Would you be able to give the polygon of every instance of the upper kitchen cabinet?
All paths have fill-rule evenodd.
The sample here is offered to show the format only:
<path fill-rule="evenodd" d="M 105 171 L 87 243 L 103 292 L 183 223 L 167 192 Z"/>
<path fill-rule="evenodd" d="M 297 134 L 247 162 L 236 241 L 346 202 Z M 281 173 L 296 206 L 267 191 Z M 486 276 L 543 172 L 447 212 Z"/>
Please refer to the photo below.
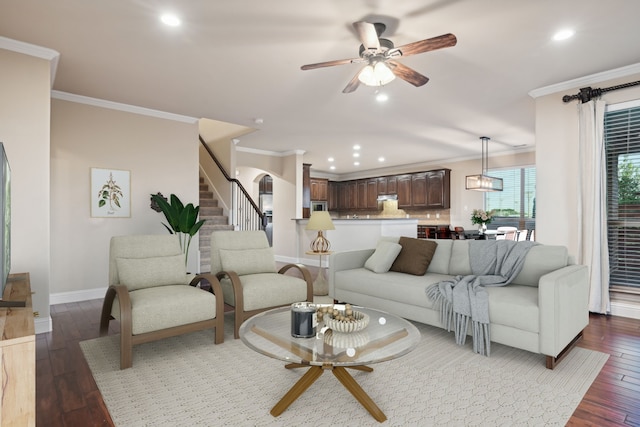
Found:
<path fill-rule="evenodd" d="M 426 172 L 426 207 L 430 209 L 446 209 L 450 208 L 450 169 L 443 169 Z"/>
<path fill-rule="evenodd" d="M 396 176 L 397 184 L 397 188 L 398 208 L 408 208 L 412 207 L 412 174 L 405 174 Z"/>
<path fill-rule="evenodd" d="M 310 178 L 310 196 L 312 201 L 328 201 L 328 180 L 319 178 Z"/>
<path fill-rule="evenodd" d="M 339 190 L 340 182 L 330 181 L 328 183 L 328 210 L 334 211 L 339 209 L 339 194 L 340 194 Z"/>
<path fill-rule="evenodd" d="M 399 175 L 395 176 L 397 187 L 398 207 L 402 209 L 407 208 L 448 209 L 450 206 L 450 169 L 442 169 L 430 171 Z M 387 180 L 387 189 L 390 194 L 395 194 L 389 190 L 391 180 Z"/>

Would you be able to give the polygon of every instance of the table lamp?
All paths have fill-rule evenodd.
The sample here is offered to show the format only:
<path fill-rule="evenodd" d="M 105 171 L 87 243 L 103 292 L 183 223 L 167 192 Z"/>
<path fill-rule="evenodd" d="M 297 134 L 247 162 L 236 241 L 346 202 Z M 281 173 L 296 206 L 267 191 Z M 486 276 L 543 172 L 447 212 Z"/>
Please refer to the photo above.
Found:
<path fill-rule="evenodd" d="M 305 230 L 317 230 L 318 232 L 317 237 L 311 242 L 310 246 L 312 251 L 317 253 L 320 252 L 327 252 L 330 248 L 330 242 L 323 236 L 323 230 L 333 230 L 335 229 L 328 211 L 313 211 Z"/>

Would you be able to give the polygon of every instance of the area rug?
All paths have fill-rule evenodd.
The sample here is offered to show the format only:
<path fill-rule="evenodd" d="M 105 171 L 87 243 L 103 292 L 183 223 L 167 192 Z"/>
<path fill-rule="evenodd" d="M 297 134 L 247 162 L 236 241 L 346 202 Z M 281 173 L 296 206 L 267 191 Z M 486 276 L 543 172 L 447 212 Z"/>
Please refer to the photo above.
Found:
<path fill-rule="evenodd" d="M 258 354 L 233 337 L 230 317 L 226 326 L 224 344 L 214 345 L 212 331 L 198 332 L 136 346 L 133 353 L 133 369 L 119 370 L 119 336 L 115 335 L 85 341 L 80 344 L 104 400 L 116 426 L 328 426 L 345 425 L 372 426 L 379 425 L 329 371 L 323 375 L 278 418 L 270 416 L 270 409 L 306 370 L 300 369 L 286 370 L 283 362 Z M 545 369 L 543 356 L 493 343 L 490 358 L 474 354 L 470 346 L 460 347 L 455 344 L 453 335 L 437 328 L 415 323 L 423 337 L 416 350 L 398 359 L 374 365 L 372 373 L 351 371 L 353 376 L 387 416 L 387 426 L 564 426 L 608 358 L 607 354 L 575 347 L 554 370 Z"/>

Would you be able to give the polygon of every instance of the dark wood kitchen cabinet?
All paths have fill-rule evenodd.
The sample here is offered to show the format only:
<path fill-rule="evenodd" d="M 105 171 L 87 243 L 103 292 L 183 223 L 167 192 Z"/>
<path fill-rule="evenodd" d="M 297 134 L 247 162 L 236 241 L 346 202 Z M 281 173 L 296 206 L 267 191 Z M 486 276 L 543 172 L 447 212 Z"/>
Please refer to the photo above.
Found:
<path fill-rule="evenodd" d="M 327 205 L 329 211 L 334 211 L 339 209 L 339 192 L 340 182 L 330 181 L 328 183 L 328 198 Z"/>
<path fill-rule="evenodd" d="M 427 172 L 422 172 L 420 173 L 415 173 L 411 175 L 411 207 L 427 207 Z"/>
<path fill-rule="evenodd" d="M 312 178 L 310 180 L 310 196 L 312 201 L 328 201 L 328 179 Z"/>
<path fill-rule="evenodd" d="M 398 208 L 408 208 L 412 207 L 412 196 L 411 192 L 412 174 L 405 174 L 396 176 L 397 185 Z"/>
<path fill-rule="evenodd" d="M 377 178 L 371 178 L 367 180 L 367 195 L 366 199 L 367 201 L 366 205 L 366 209 L 378 209 L 377 195 L 378 197 L 378 182 Z"/>
<path fill-rule="evenodd" d="M 446 209 L 450 208 L 450 169 L 441 169 L 441 170 L 428 171 L 426 176 L 427 202 L 426 207 L 430 209 Z"/>

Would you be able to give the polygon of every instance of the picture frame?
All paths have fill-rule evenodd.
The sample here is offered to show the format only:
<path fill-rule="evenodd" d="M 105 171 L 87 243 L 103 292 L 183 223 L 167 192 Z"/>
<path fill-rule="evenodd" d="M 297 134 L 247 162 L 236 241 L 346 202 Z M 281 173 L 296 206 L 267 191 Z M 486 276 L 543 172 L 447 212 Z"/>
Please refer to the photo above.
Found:
<path fill-rule="evenodd" d="M 90 207 L 91 217 L 100 218 L 127 218 L 131 216 L 131 200 L 130 177 L 130 171 L 124 170 L 95 168 L 91 168 L 90 173 L 91 180 L 90 187 L 91 188 Z"/>

